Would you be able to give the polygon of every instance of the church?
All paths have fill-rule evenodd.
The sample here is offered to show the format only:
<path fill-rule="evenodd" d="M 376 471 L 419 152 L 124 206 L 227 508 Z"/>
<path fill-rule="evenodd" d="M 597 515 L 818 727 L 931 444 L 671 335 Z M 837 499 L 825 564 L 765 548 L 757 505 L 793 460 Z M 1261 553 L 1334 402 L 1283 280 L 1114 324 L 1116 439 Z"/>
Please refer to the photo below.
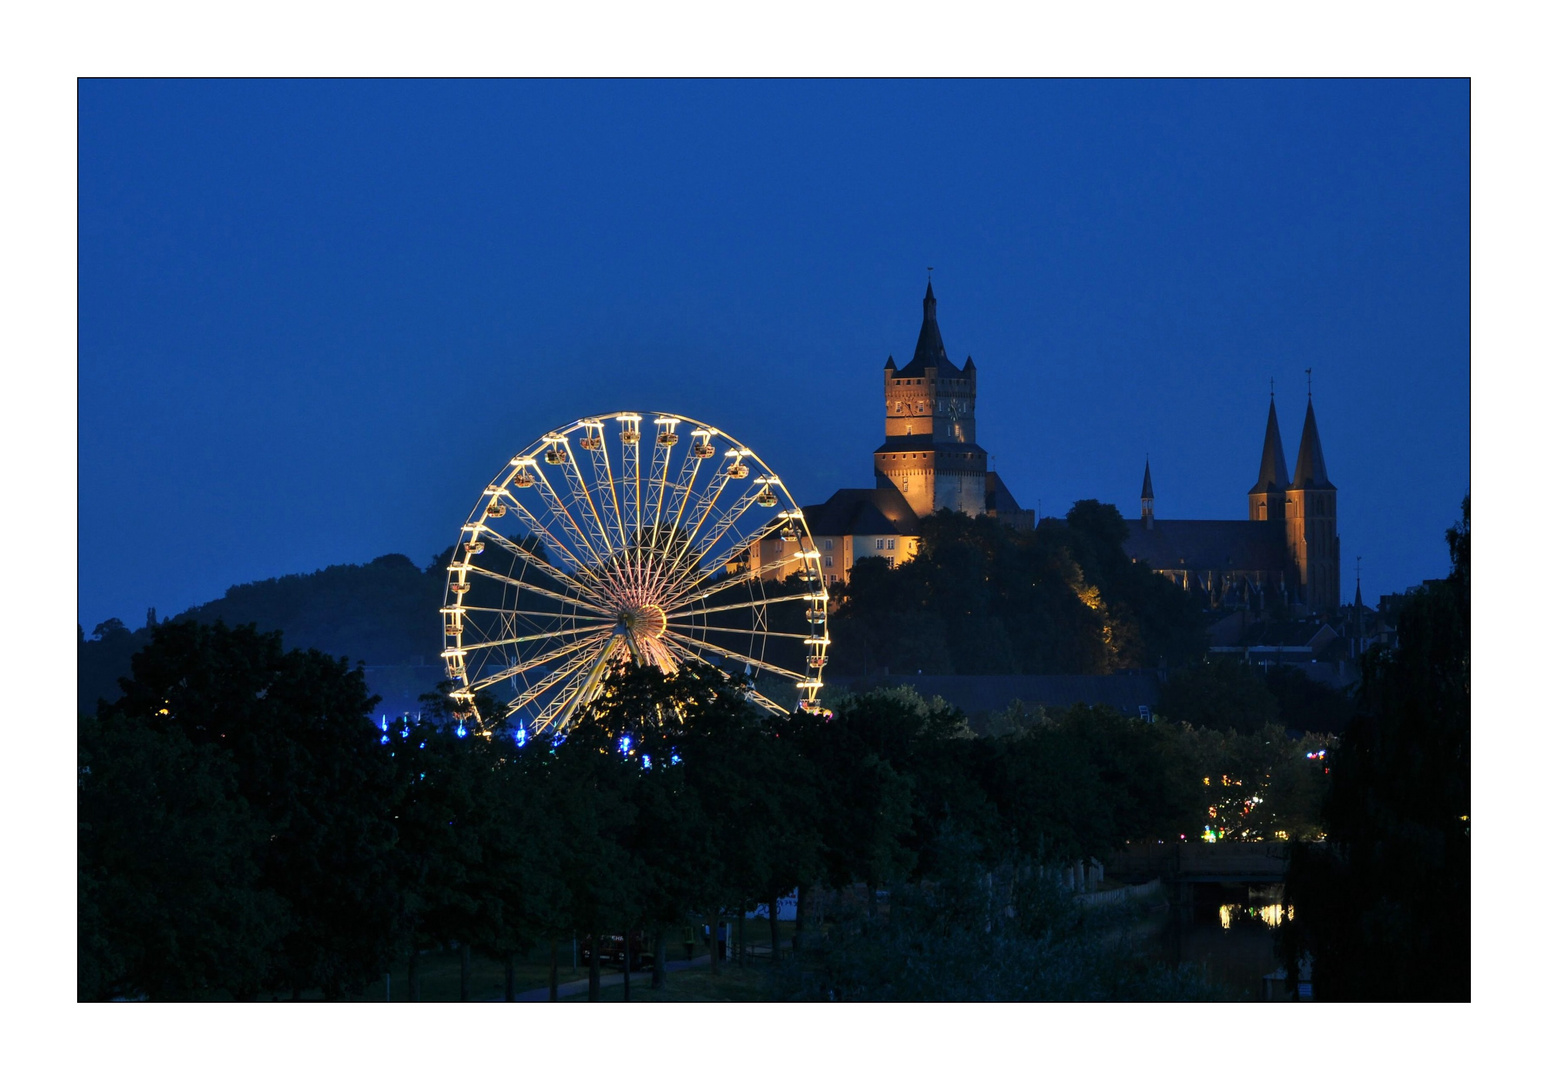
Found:
<path fill-rule="evenodd" d="M 1319 614 L 1333 611 L 1340 606 L 1340 554 L 1336 507 L 1337 489 L 1328 478 L 1310 392 L 1293 475 L 1287 468 L 1272 391 L 1257 482 L 1249 490 L 1246 520 L 1157 519 L 1154 514 L 1155 495 L 1148 460 L 1142 482 L 1140 519 L 1128 519 L 1129 534 L 1124 551 L 1200 597 L 1210 608 L 1245 609 L 1256 612 L 1279 607 L 1292 614 Z"/>
<path fill-rule="evenodd" d="M 948 357 L 937 319 L 933 282 L 923 298 L 923 320 L 912 358 L 900 369 L 890 355 L 882 368 L 883 442 L 873 453 L 874 488 L 842 488 L 822 504 L 802 508 L 821 560 L 820 570 L 827 585 L 846 584 L 856 559 L 880 556 L 892 567 L 910 559 L 918 550 L 920 518 L 941 509 L 997 518 L 1008 527 L 1030 530 L 1038 525 L 1035 513 L 1022 509 L 988 462 L 987 452 L 976 443 L 977 366 L 970 355 L 959 368 Z M 1263 611 L 1281 607 L 1290 614 L 1334 611 L 1340 603 L 1336 489 L 1329 480 L 1309 394 L 1294 474 L 1287 469 L 1272 392 L 1257 483 L 1249 489 L 1247 518 L 1233 521 L 1158 519 L 1148 459 L 1142 487 L 1140 519 L 1130 519 L 1125 551 L 1199 597 L 1200 603 L 1215 609 Z M 782 559 L 783 540 L 767 539 L 749 554 L 753 566 Z"/>

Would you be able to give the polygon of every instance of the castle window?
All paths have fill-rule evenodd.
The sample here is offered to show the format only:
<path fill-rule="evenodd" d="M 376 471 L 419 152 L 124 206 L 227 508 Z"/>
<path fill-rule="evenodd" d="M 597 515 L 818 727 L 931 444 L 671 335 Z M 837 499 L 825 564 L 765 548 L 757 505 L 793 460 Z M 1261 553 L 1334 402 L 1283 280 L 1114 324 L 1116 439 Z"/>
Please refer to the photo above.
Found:
<path fill-rule="evenodd" d="M 774 541 L 774 549 L 776 553 L 783 552 L 784 548 L 784 542 L 781 538 Z"/>
<path fill-rule="evenodd" d="M 906 493 L 909 489 L 909 479 L 905 476 L 902 480 L 902 491 Z"/>
<path fill-rule="evenodd" d="M 886 562 L 889 569 L 895 568 L 895 556 L 886 556 Z"/>
<path fill-rule="evenodd" d="M 824 539 L 824 550 L 833 550 L 833 539 Z"/>
<path fill-rule="evenodd" d="M 833 557 L 830 555 L 824 557 L 824 563 L 825 567 L 833 567 Z"/>
<path fill-rule="evenodd" d="M 875 540 L 876 550 L 884 550 L 884 542 L 883 538 L 878 538 Z"/>
<path fill-rule="evenodd" d="M 895 549 L 895 538 L 888 538 L 886 544 L 887 550 L 891 550 Z"/>

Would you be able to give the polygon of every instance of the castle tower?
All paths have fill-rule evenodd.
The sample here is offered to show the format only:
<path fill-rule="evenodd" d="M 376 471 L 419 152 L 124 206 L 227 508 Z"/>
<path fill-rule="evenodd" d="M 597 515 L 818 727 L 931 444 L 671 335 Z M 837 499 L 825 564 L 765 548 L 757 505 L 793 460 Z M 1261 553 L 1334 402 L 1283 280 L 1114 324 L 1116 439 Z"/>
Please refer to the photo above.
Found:
<path fill-rule="evenodd" d="M 1287 540 L 1298 575 L 1302 602 L 1310 612 L 1335 610 L 1340 600 L 1340 556 L 1336 519 L 1336 488 L 1328 479 L 1310 394 L 1294 475 L 1284 494 L 1284 514 Z"/>
<path fill-rule="evenodd" d="M 1272 391 L 1258 481 L 1249 491 L 1249 519 L 1254 521 L 1269 520 L 1283 520 L 1285 516 L 1286 489 L 1290 482 L 1278 424 Z"/>
<path fill-rule="evenodd" d="M 1150 468 L 1147 456 L 1141 495 L 1141 511 L 1142 527 L 1148 531 L 1154 528 L 1154 496 Z"/>
<path fill-rule="evenodd" d="M 944 508 L 979 516 L 985 512 L 986 453 L 976 444 L 976 368 L 970 356 L 960 370 L 948 359 L 937 321 L 933 284 L 928 284 L 923 303 L 924 315 L 913 359 L 899 371 L 890 356 L 884 368 L 885 442 L 873 455 L 877 487 L 895 487 L 920 517 Z"/>

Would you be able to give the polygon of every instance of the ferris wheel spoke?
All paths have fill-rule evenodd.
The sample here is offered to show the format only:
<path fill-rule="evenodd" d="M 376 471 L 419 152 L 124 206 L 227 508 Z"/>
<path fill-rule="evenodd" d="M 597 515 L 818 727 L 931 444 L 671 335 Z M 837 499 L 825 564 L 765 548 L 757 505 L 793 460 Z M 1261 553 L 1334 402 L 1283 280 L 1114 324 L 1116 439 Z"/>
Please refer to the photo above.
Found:
<path fill-rule="evenodd" d="M 638 542 L 641 504 L 639 458 L 639 424 L 641 417 L 636 414 L 624 414 L 617 417 L 623 429 L 620 437 L 622 448 L 621 456 L 623 493 L 622 518 L 626 548 Z"/>
<path fill-rule="evenodd" d="M 589 589 L 583 590 L 585 596 L 592 599 L 586 600 L 552 591 L 519 579 L 514 578 L 469 562 L 464 569 L 485 577 L 539 595 L 570 605 L 579 607 L 603 617 L 610 617 L 610 613 L 598 605 L 606 602 L 603 597 Z"/>
<path fill-rule="evenodd" d="M 602 677 L 619 642 L 619 637 L 615 635 L 583 678 L 567 687 L 565 692 L 558 695 L 540 713 L 535 725 L 540 731 L 552 724 L 561 731 L 567 727 L 575 711 L 592 701 L 600 694 Z"/>
<path fill-rule="evenodd" d="M 760 490 L 755 486 L 736 501 L 732 508 L 715 525 L 712 530 L 695 545 L 693 551 L 701 559 L 708 556 L 718 543 L 755 504 Z"/>
<path fill-rule="evenodd" d="M 552 577 L 567 586 L 586 595 L 597 596 L 594 590 L 551 563 L 546 561 L 518 542 L 485 525 L 474 531 L 475 540 L 486 537 L 539 571 Z"/>
<path fill-rule="evenodd" d="M 659 584 L 668 571 L 668 567 L 677 562 L 677 555 L 683 544 L 681 536 L 681 520 L 703 459 L 690 450 L 684 454 L 675 482 L 667 482 L 668 462 L 663 462 L 660 474 L 661 487 L 656 497 L 656 517 L 653 527 L 653 541 L 646 575 Z M 690 447 L 694 446 L 706 429 L 698 428 L 688 437 Z M 676 435 L 675 423 L 670 426 L 671 434 Z M 671 502 L 667 503 L 667 490 L 671 490 Z M 663 516 L 667 522 L 663 528 L 662 522 Z"/>
<path fill-rule="evenodd" d="M 532 470 L 537 477 L 539 492 L 550 514 L 575 545 L 575 554 L 579 554 L 583 548 L 590 559 L 581 564 L 594 567 L 605 561 L 602 555 L 597 552 L 582 528 L 576 521 L 565 501 L 561 498 L 546 474 L 539 467 Z M 566 459 L 571 456 L 565 448 Z M 562 463 L 559 468 L 563 470 Z"/>
<path fill-rule="evenodd" d="M 618 636 L 612 633 L 607 640 L 596 642 L 593 647 L 572 659 L 511 699 L 508 704 L 509 710 L 513 713 L 527 707 L 560 686 L 551 705 L 556 701 L 565 701 L 583 679 L 580 673 L 588 670 L 593 673 L 603 666 L 616 648 Z M 542 720 L 542 709 L 538 718 Z"/>
<path fill-rule="evenodd" d="M 611 629 L 595 631 L 590 635 L 568 644 L 517 663 L 486 676 L 481 676 L 468 684 L 468 689 L 475 690 L 494 685 L 499 682 L 594 646 L 600 647 L 614 633 Z"/>
<path fill-rule="evenodd" d="M 672 611 L 692 602 L 701 601 L 724 590 L 748 583 L 784 566 L 810 557 L 802 550 L 796 553 L 757 567 L 750 567 L 746 570 L 740 571 L 697 592 L 692 591 L 711 576 L 708 572 L 694 581 L 686 583 L 669 597 L 662 605 L 665 610 Z"/>
<path fill-rule="evenodd" d="M 667 576 L 669 580 L 681 575 L 684 580 L 671 592 L 674 597 L 685 595 L 711 578 L 719 571 L 724 560 L 717 558 L 705 562 L 706 557 L 725 531 L 721 522 L 717 521 L 710 536 L 701 544 L 695 545 L 693 535 L 688 538 L 669 569 Z M 748 491 L 730 511 L 739 517 L 756 498 L 756 491 Z M 781 523 L 781 519 L 777 518 L 767 524 L 749 545 L 768 537 Z M 692 574 L 698 574 L 691 581 L 685 580 Z M 694 535 L 703 524 L 702 519 Z"/>
<path fill-rule="evenodd" d="M 788 715 L 791 710 L 773 701 L 753 688 L 749 686 L 743 688 L 743 692 L 749 700 L 759 705 L 766 710 L 775 714 Z"/>
<path fill-rule="evenodd" d="M 668 515 L 674 530 L 680 529 L 683 515 L 686 509 L 701 466 L 706 459 L 698 454 L 699 443 L 692 441 L 703 438 L 702 446 L 710 447 L 709 434 L 705 429 L 698 428 L 689 437 L 694 449 L 685 456 L 680 467 L 676 483 L 672 487 L 672 500 L 668 510 Z"/>
<path fill-rule="evenodd" d="M 581 473 L 579 464 L 574 454 L 567 454 L 568 464 L 565 474 L 571 493 L 572 500 L 581 514 L 582 521 L 593 530 L 594 536 L 601 548 L 611 555 L 615 549 L 603 520 Z"/>
<path fill-rule="evenodd" d="M 676 421 L 662 422 L 663 418 L 658 418 L 656 423 L 659 430 L 654 446 L 647 506 L 651 513 L 651 527 L 658 530 L 666 495 L 667 476 L 670 469 L 673 441 L 664 441 L 664 437 L 670 435 L 672 440 L 676 439 Z"/>
<path fill-rule="evenodd" d="M 687 607 L 686 605 L 701 598 L 696 597 L 684 602 L 675 608 L 667 610 L 668 616 L 675 616 L 680 620 L 715 613 L 744 609 L 761 608 L 775 603 L 798 602 L 810 604 L 819 597 L 812 594 L 797 593 L 789 595 L 772 597 L 701 609 Z"/>
<path fill-rule="evenodd" d="M 600 420 L 586 426 L 595 438 L 594 448 L 590 451 L 594 476 L 603 510 L 617 535 L 615 550 L 623 550 L 627 545 L 621 511 L 607 447 L 603 424 Z"/>
<path fill-rule="evenodd" d="M 790 670 L 708 642 L 692 638 L 669 629 L 665 633 L 691 650 L 704 649 L 729 659 L 797 681 L 802 680 L 803 676 Z"/>
<path fill-rule="evenodd" d="M 695 509 L 697 516 L 684 538 L 682 545 L 667 569 L 665 576 L 669 577 L 682 570 L 682 562 L 708 518 L 720 496 L 732 478 L 727 471 L 721 470 L 714 477 Z"/>
<path fill-rule="evenodd" d="M 455 650 L 464 654 L 478 650 L 550 640 L 582 634 L 598 633 L 603 627 L 591 625 L 569 629 L 463 644 Z"/>
<path fill-rule="evenodd" d="M 589 565 L 575 554 L 562 542 L 519 500 L 509 499 L 508 505 L 529 532 L 539 537 L 545 543 L 547 552 L 556 557 L 562 557 L 571 566 L 581 573 L 590 573 Z"/>

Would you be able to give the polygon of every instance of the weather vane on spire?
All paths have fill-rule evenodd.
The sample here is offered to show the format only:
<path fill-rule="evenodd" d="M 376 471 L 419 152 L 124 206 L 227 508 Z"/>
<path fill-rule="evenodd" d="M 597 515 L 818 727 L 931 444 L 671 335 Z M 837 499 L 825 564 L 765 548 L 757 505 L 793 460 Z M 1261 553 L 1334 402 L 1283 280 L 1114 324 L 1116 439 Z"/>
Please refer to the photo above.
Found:
<path fill-rule="evenodd" d="M 1308 399 L 1310 399 L 1312 391 L 1311 388 L 1311 380 L 1312 370 L 1309 366 L 1305 371 L 1307 377 Z"/>
<path fill-rule="evenodd" d="M 1275 390 L 1274 387 L 1274 379 L 1271 375 L 1270 384 L 1271 382 L 1271 401 L 1274 397 Z"/>

